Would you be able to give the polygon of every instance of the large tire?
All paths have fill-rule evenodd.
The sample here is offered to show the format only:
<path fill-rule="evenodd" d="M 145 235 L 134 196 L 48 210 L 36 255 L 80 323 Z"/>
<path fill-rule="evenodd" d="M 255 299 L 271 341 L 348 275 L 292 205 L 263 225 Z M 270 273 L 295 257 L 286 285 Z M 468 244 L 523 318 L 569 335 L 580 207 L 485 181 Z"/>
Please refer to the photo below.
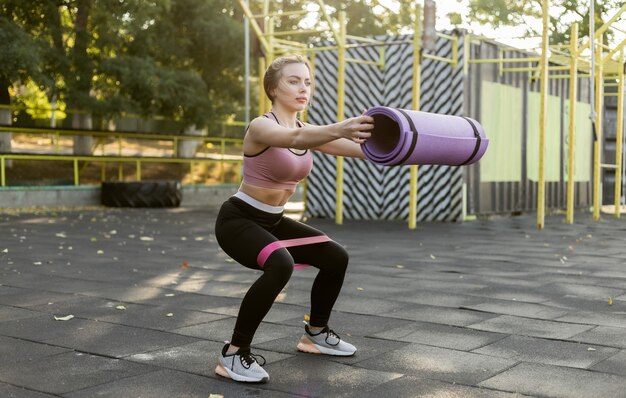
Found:
<path fill-rule="evenodd" d="M 180 182 L 176 181 L 143 181 L 141 182 L 103 182 L 101 189 L 101 200 L 103 205 L 113 207 L 178 207 L 182 199 L 182 191 Z"/>

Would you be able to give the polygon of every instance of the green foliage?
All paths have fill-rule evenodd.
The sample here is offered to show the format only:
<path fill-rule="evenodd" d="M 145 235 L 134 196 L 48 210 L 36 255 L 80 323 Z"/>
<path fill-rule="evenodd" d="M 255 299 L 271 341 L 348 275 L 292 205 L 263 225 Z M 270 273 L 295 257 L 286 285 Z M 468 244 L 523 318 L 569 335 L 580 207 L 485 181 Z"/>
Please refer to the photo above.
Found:
<path fill-rule="evenodd" d="M 537 0 L 470 0 L 470 10 L 468 20 L 490 25 L 496 28 L 502 26 L 528 26 L 529 19 L 534 18 L 540 19 L 542 15 L 541 8 L 541 1 Z M 583 0 L 551 0 L 550 5 L 550 12 L 549 16 L 551 43 L 563 43 L 569 41 L 571 26 L 573 22 L 579 22 L 579 37 L 588 37 L 589 27 L 589 1 Z M 624 4 L 622 0 L 595 1 L 595 22 L 596 29 Z M 528 27 L 525 35 L 532 36 L 537 36 L 541 33 Z M 603 36 L 606 44 L 612 36 L 611 29 Z"/>
<path fill-rule="evenodd" d="M 231 114 L 239 111 L 243 92 L 242 70 L 243 60 L 243 31 L 241 19 L 234 19 L 235 4 L 228 0 L 3 0 L 0 10 L 0 85 L 5 86 L 20 80 L 32 79 L 46 91 L 47 95 L 65 101 L 70 109 L 86 111 L 97 116 L 112 116 L 122 113 L 136 113 L 146 116 L 160 115 L 200 126 L 216 127 Z"/>

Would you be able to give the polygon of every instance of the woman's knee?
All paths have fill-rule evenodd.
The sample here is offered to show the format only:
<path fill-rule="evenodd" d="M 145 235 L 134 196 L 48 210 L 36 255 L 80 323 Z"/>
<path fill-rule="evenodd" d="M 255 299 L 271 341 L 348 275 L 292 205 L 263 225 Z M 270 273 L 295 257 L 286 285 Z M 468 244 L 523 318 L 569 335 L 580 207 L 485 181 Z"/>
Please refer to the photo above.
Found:
<path fill-rule="evenodd" d="M 268 257 L 263 267 L 264 272 L 272 275 L 280 281 L 281 283 L 286 284 L 293 272 L 294 266 L 294 261 L 292 256 L 286 249 L 282 248 L 275 251 Z"/>
<path fill-rule="evenodd" d="M 334 268 L 338 270 L 345 272 L 349 262 L 349 255 L 346 249 L 338 243 L 333 241 L 329 242 L 328 241 L 329 247 L 326 254 L 326 262 Z"/>

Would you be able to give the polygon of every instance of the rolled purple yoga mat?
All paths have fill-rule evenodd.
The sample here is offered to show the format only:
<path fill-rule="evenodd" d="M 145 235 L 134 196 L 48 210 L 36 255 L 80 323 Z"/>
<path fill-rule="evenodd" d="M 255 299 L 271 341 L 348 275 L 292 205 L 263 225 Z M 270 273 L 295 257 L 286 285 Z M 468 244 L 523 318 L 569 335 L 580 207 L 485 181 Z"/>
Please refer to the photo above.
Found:
<path fill-rule="evenodd" d="M 362 146 L 365 156 L 371 161 L 378 164 L 390 166 L 397 165 L 424 165 L 428 164 L 439 165 L 464 165 L 476 162 L 484 155 L 488 145 L 488 140 L 482 127 L 477 121 L 466 117 L 439 114 L 377 106 L 367 110 L 365 114 L 374 117 L 374 128 L 371 136 Z"/>

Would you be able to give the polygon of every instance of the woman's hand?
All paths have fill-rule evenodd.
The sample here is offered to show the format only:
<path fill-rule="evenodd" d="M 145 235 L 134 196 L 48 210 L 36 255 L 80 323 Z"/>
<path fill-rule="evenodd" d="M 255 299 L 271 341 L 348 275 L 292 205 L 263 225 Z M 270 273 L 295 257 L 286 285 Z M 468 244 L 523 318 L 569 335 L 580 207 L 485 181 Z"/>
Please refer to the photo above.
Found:
<path fill-rule="evenodd" d="M 351 140 L 356 143 L 362 144 L 372 135 L 369 131 L 373 129 L 374 120 L 371 116 L 361 115 L 360 116 L 349 118 L 337 123 L 336 126 L 340 136 Z"/>

